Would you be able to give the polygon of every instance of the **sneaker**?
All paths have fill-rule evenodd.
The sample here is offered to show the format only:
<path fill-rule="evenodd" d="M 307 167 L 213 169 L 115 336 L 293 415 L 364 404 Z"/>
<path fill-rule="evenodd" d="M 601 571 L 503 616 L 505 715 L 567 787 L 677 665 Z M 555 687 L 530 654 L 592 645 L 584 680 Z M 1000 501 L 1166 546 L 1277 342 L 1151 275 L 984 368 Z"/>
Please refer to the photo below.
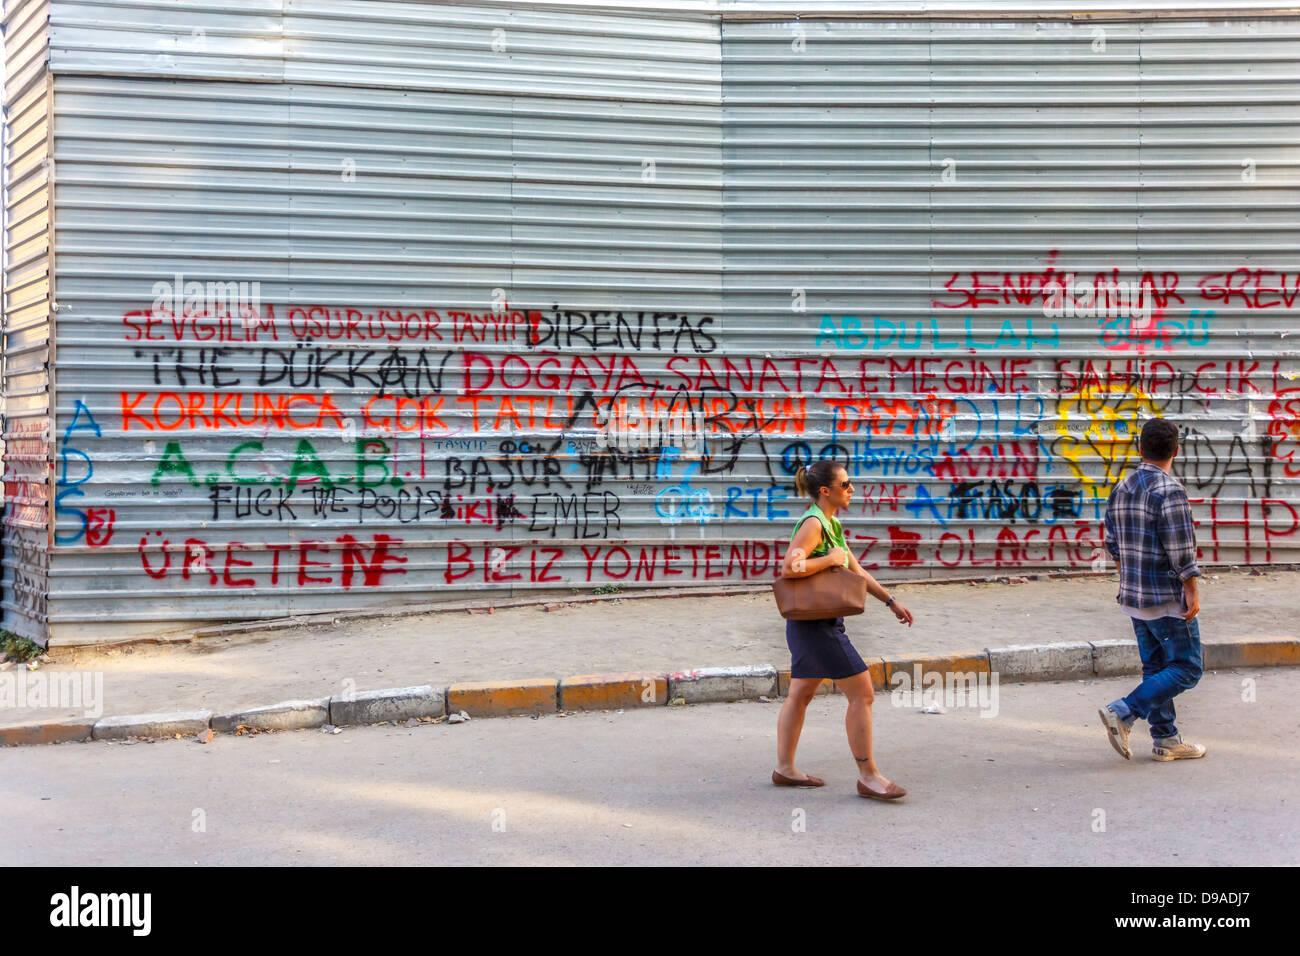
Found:
<path fill-rule="evenodd" d="M 1163 739 L 1154 742 L 1152 753 L 1155 760 L 1164 761 L 1179 759 L 1192 759 L 1201 757 L 1205 755 L 1206 749 L 1203 745 L 1182 741 L 1180 737 Z"/>
<path fill-rule="evenodd" d="M 1113 710 L 1108 706 L 1099 710 L 1099 715 L 1104 726 L 1108 732 L 1108 738 L 1113 748 L 1125 759 L 1131 759 L 1132 752 L 1128 741 L 1131 727 Z"/>

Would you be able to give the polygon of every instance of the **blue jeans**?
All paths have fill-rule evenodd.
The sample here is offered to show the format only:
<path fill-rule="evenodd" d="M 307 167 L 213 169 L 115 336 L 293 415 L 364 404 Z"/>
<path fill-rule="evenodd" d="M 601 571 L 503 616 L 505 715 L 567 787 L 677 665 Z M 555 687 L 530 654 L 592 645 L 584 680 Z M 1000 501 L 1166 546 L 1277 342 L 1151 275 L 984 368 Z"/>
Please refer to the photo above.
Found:
<path fill-rule="evenodd" d="M 1147 719 L 1153 740 L 1178 737 L 1173 699 L 1178 694 L 1196 685 L 1202 674 L 1202 650 L 1197 620 L 1187 622 L 1178 617 L 1166 617 L 1151 621 L 1132 619 L 1142 663 L 1143 682 L 1129 695 L 1109 705 L 1130 726 L 1139 717 Z"/>

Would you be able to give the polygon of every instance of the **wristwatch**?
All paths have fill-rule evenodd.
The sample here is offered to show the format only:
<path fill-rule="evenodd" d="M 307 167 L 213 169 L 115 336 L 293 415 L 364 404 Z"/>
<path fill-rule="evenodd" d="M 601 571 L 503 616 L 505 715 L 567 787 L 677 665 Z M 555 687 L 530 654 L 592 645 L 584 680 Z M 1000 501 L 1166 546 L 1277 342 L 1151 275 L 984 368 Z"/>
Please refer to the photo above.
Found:
<path fill-rule="evenodd" d="M 884 603 L 887 608 L 888 607 L 895 602 L 896 598 L 892 596 Z"/>

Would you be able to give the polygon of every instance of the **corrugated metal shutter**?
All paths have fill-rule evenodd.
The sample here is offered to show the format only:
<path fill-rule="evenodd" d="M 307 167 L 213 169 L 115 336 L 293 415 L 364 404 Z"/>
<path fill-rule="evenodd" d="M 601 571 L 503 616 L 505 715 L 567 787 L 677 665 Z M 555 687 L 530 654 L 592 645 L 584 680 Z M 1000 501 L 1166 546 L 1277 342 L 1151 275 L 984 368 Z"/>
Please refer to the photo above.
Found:
<path fill-rule="evenodd" d="M 46 634 L 50 464 L 50 350 L 51 294 L 50 204 L 54 171 L 50 161 L 50 78 L 48 70 L 48 4 L 42 0 L 9 4 L 5 12 L 5 261 L 3 341 L 3 447 L 5 506 L 3 522 L 3 577 L 1 583 L 4 630 L 41 640 Z"/>
<path fill-rule="evenodd" d="M 113 76 L 58 74 L 61 420 L 95 468 L 83 526 L 65 515 L 55 577 L 55 623 L 281 615 L 479 590 L 530 590 L 589 584 L 582 548 L 631 541 L 657 551 L 684 531 L 655 515 L 656 459 L 648 450 L 611 471 L 593 446 L 595 405 L 617 386 L 662 377 L 667 357 L 721 345 L 721 156 L 719 23 L 707 17 L 669 19 L 415 4 L 300 4 L 279 23 L 218 24 L 224 12 L 157 11 L 168 30 L 203 47 L 156 64 L 146 52 L 159 43 L 132 8 L 59 8 L 55 35 L 80 37 L 54 57 L 57 70 L 102 72 L 100 50 L 114 49 Z M 265 325 L 228 326 L 221 341 L 197 341 L 194 326 L 148 321 L 155 281 L 175 284 L 184 280 L 258 282 Z M 237 51 L 266 50 L 283 43 L 283 83 L 190 79 L 228 70 Z M 578 312 L 624 309 L 624 320 L 584 345 Z M 688 537 L 715 544 L 718 528 L 691 521 Z"/>
<path fill-rule="evenodd" d="M 727 160 L 727 306 L 754 316 L 746 330 L 730 322 L 727 346 L 781 344 L 829 357 L 855 380 L 852 397 L 818 381 L 844 411 L 830 423 L 822 406 L 806 452 L 844 460 L 864 499 L 847 521 L 882 569 L 1090 566 L 1098 552 L 1105 499 L 1118 476 L 1137 461 L 1129 425 L 1153 414 L 1173 418 L 1189 432 L 1175 468 L 1194 502 L 1207 563 L 1294 562 L 1296 544 L 1296 369 L 1297 263 L 1298 23 L 1276 19 L 1239 22 L 1166 20 L 1106 23 L 991 21 L 726 22 L 723 33 Z M 1073 316 L 1045 314 L 1044 287 L 1071 274 L 1091 289 L 1109 278 L 1138 287 L 1138 311 L 1104 308 Z M 806 288 L 809 312 L 792 318 L 776 298 Z"/>
<path fill-rule="evenodd" d="M 55 625 L 273 616 L 461 593 L 770 580 L 800 504 L 789 485 L 795 464 L 837 456 L 859 488 L 847 525 L 863 563 L 886 576 L 1091 566 L 1099 553 L 1100 502 L 1132 454 L 1128 425 L 1146 414 L 1167 414 L 1191 429 L 1182 474 L 1196 503 L 1207 563 L 1294 561 L 1296 530 L 1295 253 L 1297 20 L 1105 22 L 928 19 L 795 21 L 452 4 L 313 2 L 182 7 L 152 3 L 55 5 L 60 454 L 74 463 L 60 489 L 81 492 L 60 515 L 49 605 Z M 1047 316 L 1042 285 L 1064 274 L 1135 282 L 1162 311 L 1134 325 L 1107 315 Z M 246 284 L 257 319 L 175 322 L 161 299 L 187 282 Z M 669 451 L 631 429 L 647 416 L 676 435 Z M 603 448 L 611 398 L 622 449 Z"/>

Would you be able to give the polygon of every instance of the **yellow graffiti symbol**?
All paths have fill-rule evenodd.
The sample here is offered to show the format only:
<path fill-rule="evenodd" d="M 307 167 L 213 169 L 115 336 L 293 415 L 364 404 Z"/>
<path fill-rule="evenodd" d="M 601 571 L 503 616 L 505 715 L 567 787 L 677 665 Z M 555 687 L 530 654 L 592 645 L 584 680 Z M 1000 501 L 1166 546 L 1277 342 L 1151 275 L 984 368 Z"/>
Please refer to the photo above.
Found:
<path fill-rule="evenodd" d="M 1058 402 L 1057 450 L 1066 459 L 1075 475 L 1083 483 L 1108 489 L 1118 482 L 1130 462 L 1141 460 L 1136 440 L 1143 419 L 1160 416 L 1149 397 L 1138 388 L 1110 382 L 1107 386 L 1086 386 L 1076 393 L 1065 396 Z M 1095 463 L 1101 463 L 1103 473 L 1098 476 Z"/>

